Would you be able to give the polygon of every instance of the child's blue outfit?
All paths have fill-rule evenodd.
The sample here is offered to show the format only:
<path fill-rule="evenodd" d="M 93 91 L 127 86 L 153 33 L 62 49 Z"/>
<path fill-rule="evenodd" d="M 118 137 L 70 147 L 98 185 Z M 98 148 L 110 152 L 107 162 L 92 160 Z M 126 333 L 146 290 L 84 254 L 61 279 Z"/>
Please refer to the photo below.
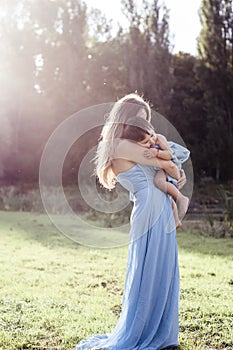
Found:
<path fill-rule="evenodd" d="M 170 148 L 172 152 L 172 158 L 171 160 L 175 163 L 179 170 L 182 168 L 182 164 L 188 159 L 190 155 L 190 151 L 186 148 L 174 142 L 170 141 L 168 143 Z M 173 184 L 177 187 L 178 181 L 169 175 L 167 173 L 167 181 L 172 183 Z M 161 149 L 158 145 L 155 144 L 152 148 Z M 162 168 L 154 167 L 155 170 L 159 170 Z"/>

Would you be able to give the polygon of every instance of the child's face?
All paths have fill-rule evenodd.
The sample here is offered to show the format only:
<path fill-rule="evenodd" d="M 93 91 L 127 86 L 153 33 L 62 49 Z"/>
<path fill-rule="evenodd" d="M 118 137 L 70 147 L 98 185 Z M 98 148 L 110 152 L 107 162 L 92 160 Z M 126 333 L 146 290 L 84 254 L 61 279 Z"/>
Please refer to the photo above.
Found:
<path fill-rule="evenodd" d="M 142 141 L 138 142 L 137 143 L 141 145 L 141 146 L 146 148 L 150 148 L 155 145 L 155 142 L 157 138 L 157 135 L 156 134 L 152 134 L 150 135 L 146 134 L 145 138 Z"/>

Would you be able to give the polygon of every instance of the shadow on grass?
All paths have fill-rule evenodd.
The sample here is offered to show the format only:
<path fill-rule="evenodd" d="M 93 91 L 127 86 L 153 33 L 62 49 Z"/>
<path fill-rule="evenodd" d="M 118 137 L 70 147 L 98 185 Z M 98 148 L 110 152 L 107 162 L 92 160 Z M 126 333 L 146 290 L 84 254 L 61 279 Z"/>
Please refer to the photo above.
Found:
<path fill-rule="evenodd" d="M 26 238 L 30 240 L 34 240 L 40 243 L 45 246 L 60 247 L 65 247 L 74 249 L 78 249 L 80 245 L 68 238 L 61 234 L 52 223 L 49 218 L 46 214 L 42 214 L 26 212 L 10 212 L 0 211 L 0 226 L 4 231 L 4 229 L 18 232 L 20 236 Z"/>
<path fill-rule="evenodd" d="M 24 237 L 30 240 L 35 240 L 46 246 L 61 247 L 67 247 L 76 249 L 81 246 L 92 247 L 95 249 L 104 248 L 109 248 L 125 246 L 128 240 L 128 229 L 125 225 L 120 231 L 119 229 L 113 230 L 92 225 L 84 220 L 77 219 L 74 217 L 70 217 L 67 215 L 56 215 L 55 218 L 56 223 L 63 229 L 63 232 L 67 232 L 67 235 L 62 233 L 51 221 L 48 215 L 44 214 L 27 212 L 8 212 L 0 211 L 0 228 L 12 231 L 20 232 L 21 238 L 23 234 Z"/>

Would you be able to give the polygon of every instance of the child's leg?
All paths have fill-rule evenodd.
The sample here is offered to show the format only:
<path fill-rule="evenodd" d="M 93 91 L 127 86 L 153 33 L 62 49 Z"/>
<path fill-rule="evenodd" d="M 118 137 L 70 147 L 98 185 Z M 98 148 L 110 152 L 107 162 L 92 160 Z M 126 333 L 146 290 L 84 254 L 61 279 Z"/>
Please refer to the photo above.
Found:
<path fill-rule="evenodd" d="M 167 181 L 167 177 L 166 172 L 162 169 L 158 171 L 157 170 L 154 180 L 154 182 L 157 187 L 164 192 L 170 194 L 176 201 L 179 194 L 179 190 L 171 183 Z"/>
<path fill-rule="evenodd" d="M 176 226 L 176 228 L 178 228 L 182 226 L 182 224 L 179 218 L 178 213 L 178 209 L 176 204 L 173 198 L 171 197 L 172 206 L 173 214 Z"/>
<path fill-rule="evenodd" d="M 185 196 L 171 183 L 167 181 L 166 177 L 166 173 L 161 169 L 156 173 L 154 181 L 155 185 L 164 192 L 170 194 L 176 201 L 178 209 L 178 211 L 180 219 L 183 219 L 188 208 L 189 198 Z"/>

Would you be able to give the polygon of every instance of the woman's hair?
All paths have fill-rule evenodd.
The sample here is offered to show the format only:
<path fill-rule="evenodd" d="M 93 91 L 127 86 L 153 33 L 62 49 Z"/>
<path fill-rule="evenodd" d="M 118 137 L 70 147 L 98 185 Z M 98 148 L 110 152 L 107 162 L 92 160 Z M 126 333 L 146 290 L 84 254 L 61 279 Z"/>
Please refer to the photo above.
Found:
<path fill-rule="evenodd" d="M 151 118 L 151 109 L 149 105 L 142 97 L 135 93 L 133 93 L 125 96 L 116 102 L 111 110 L 103 128 L 101 134 L 99 142 L 95 159 L 96 169 L 96 174 L 98 178 L 100 183 L 105 187 L 109 189 L 114 189 L 116 182 L 116 178 L 112 170 L 112 160 L 114 156 L 114 152 L 118 142 L 120 138 L 123 138 L 123 134 L 124 128 L 126 124 L 130 119 L 134 117 L 139 116 L 139 112 L 142 113 L 142 110 L 145 114 L 146 120 L 150 122 Z"/>

